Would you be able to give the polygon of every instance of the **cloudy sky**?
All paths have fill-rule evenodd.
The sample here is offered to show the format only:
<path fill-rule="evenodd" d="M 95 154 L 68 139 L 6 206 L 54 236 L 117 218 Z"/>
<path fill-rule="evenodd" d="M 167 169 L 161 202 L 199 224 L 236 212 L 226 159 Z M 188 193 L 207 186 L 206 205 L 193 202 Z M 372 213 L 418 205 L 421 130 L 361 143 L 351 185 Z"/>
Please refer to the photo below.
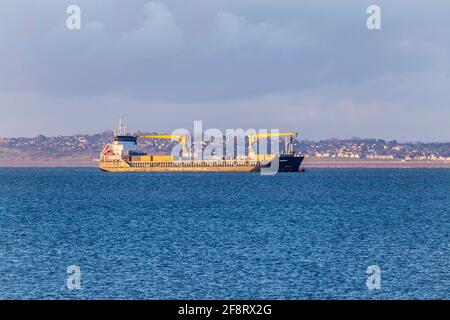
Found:
<path fill-rule="evenodd" d="M 416 1 L 347 0 L 343 1 L 310 0 L 169 0 L 163 1 L 131 0 L 0 0 L 0 136 L 21 136 L 93 133 L 113 129 L 119 118 L 123 118 L 130 128 L 155 131 L 171 131 L 176 128 L 192 128 L 194 120 L 204 120 L 204 127 L 231 128 L 275 128 L 300 131 L 302 138 L 315 139 L 334 137 L 374 137 L 407 141 L 450 141 L 450 2 L 446 0 Z M 79 5 L 82 11 L 81 31 L 67 30 L 66 25 L 66 8 L 73 3 Z M 381 30 L 367 30 L 367 6 L 377 4 L 381 9 Z"/>

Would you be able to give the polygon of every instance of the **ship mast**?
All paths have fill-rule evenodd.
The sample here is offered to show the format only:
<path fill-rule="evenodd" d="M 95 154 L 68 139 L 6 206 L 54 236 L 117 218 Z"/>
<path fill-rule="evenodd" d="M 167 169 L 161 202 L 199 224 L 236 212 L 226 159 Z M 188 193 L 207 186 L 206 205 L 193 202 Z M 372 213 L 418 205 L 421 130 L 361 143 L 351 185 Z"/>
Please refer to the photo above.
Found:
<path fill-rule="evenodd" d="M 116 137 L 117 136 L 124 136 L 128 135 L 127 131 L 127 127 L 124 124 L 121 118 L 119 121 L 118 131 L 117 129 L 114 133 Z"/>

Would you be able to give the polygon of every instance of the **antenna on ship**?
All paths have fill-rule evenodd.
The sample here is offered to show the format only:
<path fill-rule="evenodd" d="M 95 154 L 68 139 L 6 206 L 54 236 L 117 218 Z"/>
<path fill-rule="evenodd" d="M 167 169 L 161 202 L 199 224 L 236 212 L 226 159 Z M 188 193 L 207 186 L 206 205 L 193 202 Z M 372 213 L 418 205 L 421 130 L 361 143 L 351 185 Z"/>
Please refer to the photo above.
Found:
<path fill-rule="evenodd" d="M 123 136 L 127 135 L 127 128 L 124 124 L 121 118 L 119 121 L 119 126 L 117 131 L 115 131 L 115 135 L 118 136 Z"/>

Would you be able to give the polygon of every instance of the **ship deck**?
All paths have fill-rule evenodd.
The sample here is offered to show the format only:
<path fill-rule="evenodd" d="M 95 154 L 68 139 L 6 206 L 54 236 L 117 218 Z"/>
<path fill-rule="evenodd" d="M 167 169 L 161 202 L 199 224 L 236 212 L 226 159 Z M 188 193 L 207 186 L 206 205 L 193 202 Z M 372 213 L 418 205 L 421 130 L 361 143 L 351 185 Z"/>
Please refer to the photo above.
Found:
<path fill-rule="evenodd" d="M 270 166 L 271 161 L 247 160 L 242 160 L 238 159 L 234 160 L 177 160 L 165 162 L 163 161 L 131 161 L 125 158 L 111 161 L 100 161 L 99 168 L 104 171 L 113 172 L 199 172 L 257 172 L 266 167 Z M 286 159 L 282 157 L 280 160 L 280 171 L 298 171 L 300 165 L 304 157 L 290 157 Z M 296 164 L 291 161 L 296 158 Z"/>
<path fill-rule="evenodd" d="M 244 166 L 254 167 L 267 165 L 271 161 L 258 161 L 220 160 L 176 160 L 168 162 L 148 161 L 150 162 L 131 161 L 127 162 L 131 167 L 135 167 L 139 168 L 146 167 L 246 167 Z"/>

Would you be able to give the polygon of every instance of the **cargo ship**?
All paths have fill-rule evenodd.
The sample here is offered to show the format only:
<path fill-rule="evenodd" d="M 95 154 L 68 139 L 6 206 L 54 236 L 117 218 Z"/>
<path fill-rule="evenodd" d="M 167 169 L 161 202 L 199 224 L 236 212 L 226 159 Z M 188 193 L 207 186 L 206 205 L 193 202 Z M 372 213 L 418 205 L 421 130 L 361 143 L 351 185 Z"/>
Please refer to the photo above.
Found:
<path fill-rule="evenodd" d="M 189 152 L 188 147 L 190 140 L 189 136 L 175 135 L 134 135 L 129 133 L 120 121 L 119 130 L 114 132 L 114 139 L 112 143 L 106 145 L 101 152 L 99 162 L 99 169 L 105 172 L 260 172 L 264 171 L 289 172 L 297 172 L 302 171 L 301 166 L 304 157 L 298 154 L 294 150 L 293 138 L 298 134 L 293 132 L 285 133 L 278 133 L 254 134 L 248 136 L 248 155 L 227 159 L 223 157 L 219 159 L 197 159 Z M 143 152 L 138 149 L 138 139 L 166 139 L 178 142 L 181 146 L 181 156 L 165 155 L 153 155 Z M 253 144 L 264 138 L 272 138 L 274 137 L 285 137 L 285 145 L 284 152 L 279 154 L 258 154 L 253 148 Z"/>

